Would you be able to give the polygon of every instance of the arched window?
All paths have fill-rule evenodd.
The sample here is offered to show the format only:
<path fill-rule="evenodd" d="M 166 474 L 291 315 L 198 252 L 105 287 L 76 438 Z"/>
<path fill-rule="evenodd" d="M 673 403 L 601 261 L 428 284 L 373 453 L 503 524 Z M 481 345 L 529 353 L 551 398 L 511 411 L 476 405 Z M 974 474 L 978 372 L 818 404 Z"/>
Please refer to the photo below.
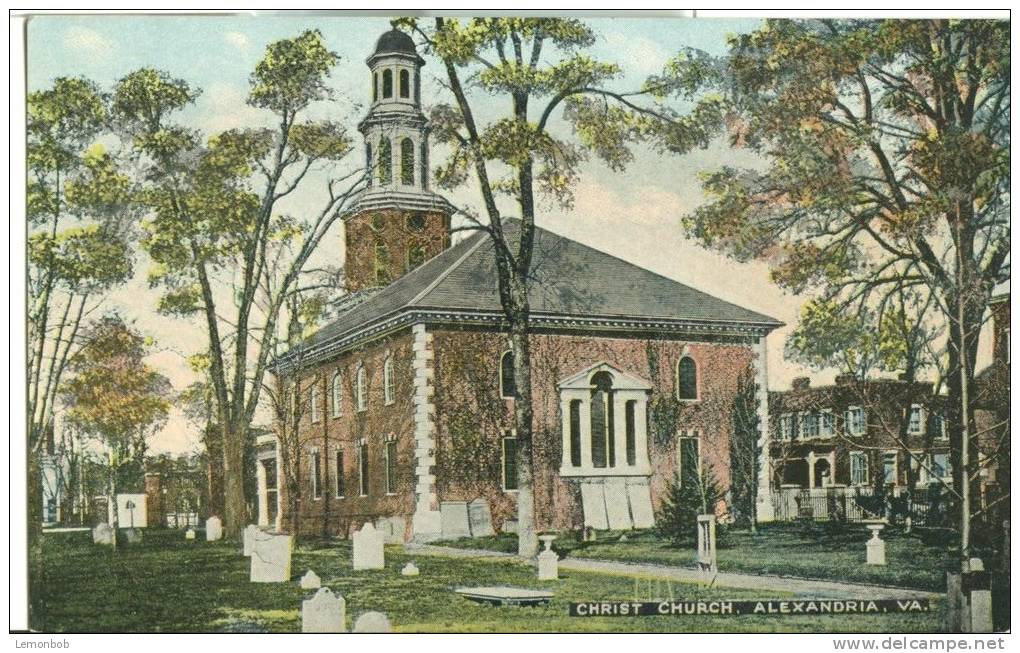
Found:
<path fill-rule="evenodd" d="M 320 391 L 318 382 L 316 381 L 311 388 L 310 393 L 310 414 L 311 422 L 315 423 L 319 421 L 320 417 Z"/>
<path fill-rule="evenodd" d="M 613 378 L 608 372 L 602 371 L 592 376 L 591 381 L 593 388 L 591 392 L 591 447 L 592 463 L 595 468 L 615 467 L 614 421 Z"/>
<path fill-rule="evenodd" d="M 391 70 L 387 69 L 382 72 L 382 95 L 384 99 L 393 97 L 393 74 Z"/>
<path fill-rule="evenodd" d="M 514 372 L 514 361 L 512 352 L 508 350 L 502 354 L 500 361 L 500 391 L 503 398 L 512 399 L 516 397 L 516 386 Z"/>
<path fill-rule="evenodd" d="M 384 136 L 380 141 L 378 156 L 378 169 L 379 179 L 381 184 L 389 184 L 392 180 L 392 150 L 390 140 Z"/>
<path fill-rule="evenodd" d="M 426 225 L 425 217 L 419 213 L 415 213 L 406 217 L 406 226 L 408 231 L 416 232 L 420 232 L 424 230 Z"/>
<path fill-rule="evenodd" d="M 682 400 L 698 400 L 698 390 L 697 367 L 695 361 L 688 356 L 684 356 L 680 360 L 677 366 L 677 377 L 676 381 L 677 393 L 677 399 Z"/>
<path fill-rule="evenodd" d="M 356 377 L 356 384 L 355 389 L 357 410 L 360 412 L 366 411 L 367 407 L 366 369 L 363 366 L 358 369 Z"/>
<path fill-rule="evenodd" d="M 409 73 L 406 69 L 399 72 L 399 94 L 400 98 L 410 98 L 410 86 Z"/>
<path fill-rule="evenodd" d="M 372 96 L 373 102 L 378 101 L 378 91 L 379 77 L 376 71 L 372 76 Z"/>
<path fill-rule="evenodd" d="M 419 243 L 413 241 L 408 245 L 407 256 L 407 271 L 409 272 L 423 264 L 425 260 L 425 248 Z"/>
<path fill-rule="evenodd" d="M 389 254 L 387 245 L 381 241 L 377 241 L 374 247 L 374 267 L 376 284 L 381 286 L 389 283 L 391 279 L 389 269 Z"/>
<path fill-rule="evenodd" d="M 421 144 L 421 154 L 420 158 L 421 172 L 421 185 L 423 189 L 428 189 L 428 177 L 429 173 L 428 168 L 429 163 L 428 158 L 428 149 L 427 144 L 423 141 Z"/>
<path fill-rule="evenodd" d="M 372 153 L 373 151 L 371 143 L 366 143 L 366 169 L 369 171 L 367 177 L 367 185 L 371 187 L 374 176 L 377 173 L 373 170 L 374 164 Z"/>
<path fill-rule="evenodd" d="M 414 185 L 414 146 L 413 141 L 409 138 L 404 138 L 401 142 L 400 146 L 401 166 L 401 183 L 405 185 Z"/>
<path fill-rule="evenodd" d="M 387 357 L 384 363 L 383 376 L 384 398 L 384 403 L 387 405 L 394 403 L 394 384 L 393 361 L 392 355 Z"/>
<path fill-rule="evenodd" d="M 331 415 L 334 418 L 340 417 L 342 413 L 342 379 L 339 371 L 337 371 L 332 378 L 330 389 Z"/>

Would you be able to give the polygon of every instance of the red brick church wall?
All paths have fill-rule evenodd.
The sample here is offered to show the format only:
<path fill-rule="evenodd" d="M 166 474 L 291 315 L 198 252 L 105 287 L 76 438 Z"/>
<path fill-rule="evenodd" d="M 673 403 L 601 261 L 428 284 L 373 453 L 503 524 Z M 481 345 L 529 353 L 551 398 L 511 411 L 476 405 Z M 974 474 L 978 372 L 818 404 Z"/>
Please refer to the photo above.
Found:
<path fill-rule="evenodd" d="M 347 290 L 351 292 L 380 285 L 376 279 L 376 244 L 385 245 L 389 261 L 389 283 L 409 272 L 408 253 L 412 244 L 424 247 L 424 261 L 432 258 L 450 246 L 450 232 L 449 217 L 439 212 L 417 212 L 392 209 L 366 211 L 345 219 L 345 256 L 344 271 Z"/>

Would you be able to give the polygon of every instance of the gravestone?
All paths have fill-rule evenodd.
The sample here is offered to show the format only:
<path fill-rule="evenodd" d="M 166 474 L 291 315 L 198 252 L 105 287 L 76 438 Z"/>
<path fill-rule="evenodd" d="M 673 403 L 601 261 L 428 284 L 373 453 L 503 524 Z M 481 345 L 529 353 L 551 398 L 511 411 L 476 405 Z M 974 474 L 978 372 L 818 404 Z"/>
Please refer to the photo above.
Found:
<path fill-rule="evenodd" d="M 627 486 L 628 499 L 634 528 L 640 529 L 651 528 L 655 526 L 654 512 L 651 501 L 651 491 L 646 479 L 637 480 L 629 479 Z"/>
<path fill-rule="evenodd" d="M 382 533 L 376 530 L 371 522 L 364 525 L 360 531 L 353 533 L 352 564 L 354 570 L 375 569 L 384 569 L 384 538 Z"/>
<path fill-rule="evenodd" d="M 302 633 L 345 633 L 345 599 L 339 594 L 334 595 L 330 588 L 320 588 L 313 597 L 302 602 Z"/>
<path fill-rule="evenodd" d="M 212 542 L 222 539 L 223 535 L 222 522 L 218 517 L 214 516 L 207 519 L 205 525 L 206 541 Z"/>
<path fill-rule="evenodd" d="M 626 484 L 626 478 L 607 478 L 603 484 L 603 489 L 608 526 L 609 530 L 628 530 L 633 527 Z"/>
<path fill-rule="evenodd" d="M 538 536 L 545 546 L 544 550 L 538 554 L 538 580 L 558 580 L 558 556 L 555 552 L 551 550 L 551 545 L 557 536 L 549 535 Z"/>
<path fill-rule="evenodd" d="M 878 523 L 867 524 L 867 528 L 872 531 L 872 538 L 866 542 L 866 561 L 868 565 L 885 566 L 886 562 L 885 541 L 881 540 L 879 533 L 884 528 L 884 524 Z"/>
<path fill-rule="evenodd" d="M 404 518 L 395 516 L 391 517 L 383 517 L 376 520 L 375 526 L 383 535 L 385 544 L 400 544 L 404 543 L 406 527 L 406 522 Z"/>
<path fill-rule="evenodd" d="M 391 633 L 391 626 L 388 618 L 384 613 L 378 612 L 366 612 L 359 616 L 354 624 L 352 632 L 357 633 Z"/>
<path fill-rule="evenodd" d="M 189 528 L 185 533 L 185 536 L 186 540 L 195 540 L 196 538 L 196 533 L 194 529 Z"/>
<path fill-rule="evenodd" d="M 288 535 L 267 534 L 267 538 L 256 540 L 250 560 L 250 581 L 268 583 L 289 582 L 291 575 L 292 536 Z"/>
<path fill-rule="evenodd" d="M 125 540 L 127 544 L 139 544 L 142 540 L 142 530 L 139 528 L 128 528 L 124 530 Z"/>
<path fill-rule="evenodd" d="M 409 562 L 401 569 L 401 575 L 406 576 L 419 576 L 420 572 L 417 566 L 413 562 Z"/>
<path fill-rule="evenodd" d="M 321 579 L 313 570 L 307 570 L 300 580 L 300 585 L 301 589 L 319 589 L 321 586 Z"/>
<path fill-rule="evenodd" d="M 471 536 L 470 525 L 467 502 L 459 501 L 441 502 L 440 506 L 441 520 L 441 530 L 443 539 L 456 539 Z"/>
<path fill-rule="evenodd" d="M 698 551 L 697 562 L 703 572 L 712 573 L 718 573 L 716 550 L 716 534 L 715 530 L 716 518 L 713 514 L 697 515 L 697 539 Z"/>
<path fill-rule="evenodd" d="M 114 544 L 115 533 L 113 528 L 108 524 L 103 523 L 96 526 L 93 530 L 93 538 L 94 544 L 110 545 Z"/>
<path fill-rule="evenodd" d="M 468 511 L 470 532 L 472 537 L 482 537 L 495 535 L 492 520 L 490 508 L 488 502 L 482 498 L 478 498 L 468 504 Z"/>
<path fill-rule="evenodd" d="M 243 555 L 246 557 L 251 557 L 254 546 L 255 540 L 261 532 L 256 525 L 248 525 L 243 532 Z"/>
<path fill-rule="evenodd" d="M 504 533 L 512 533 L 516 534 L 518 531 L 518 524 L 517 520 L 513 519 L 508 519 L 503 522 L 501 531 Z"/>
<path fill-rule="evenodd" d="M 993 633 L 991 587 L 989 574 L 984 569 L 982 560 L 978 558 L 971 558 L 969 562 L 969 573 L 964 575 L 965 582 L 969 597 L 967 603 L 969 610 L 969 627 L 965 632 L 974 633 Z"/>
<path fill-rule="evenodd" d="M 581 481 L 582 508 L 585 526 L 600 530 L 605 530 L 609 528 L 604 490 L 604 485 L 600 482 L 595 483 Z"/>

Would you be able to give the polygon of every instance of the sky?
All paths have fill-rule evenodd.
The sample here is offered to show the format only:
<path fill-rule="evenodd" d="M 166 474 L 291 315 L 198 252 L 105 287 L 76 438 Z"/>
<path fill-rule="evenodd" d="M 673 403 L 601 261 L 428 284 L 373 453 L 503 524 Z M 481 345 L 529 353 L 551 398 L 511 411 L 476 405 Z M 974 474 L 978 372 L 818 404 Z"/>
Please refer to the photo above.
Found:
<path fill-rule="evenodd" d="M 145 65 L 161 69 L 203 91 L 193 106 L 181 113 L 181 121 L 208 134 L 230 128 L 266 125 L 268 113 L 245 105 L 249 75 L 270 42 L 319 28 L 328 47 L 341 57 L 330 78 L 337 99 L 314 109 L 314 116 L 341 121 L 360 139 L 356 161 L 362 161 L 360 136 L 353 128 L 363 116 L 370 95 L 369 74 L 365 62 L 379 36 L 390 28 L 388 18 L 295 15 L 239 16 L 36 16 L 29 20 L 27 36 L 27 91 L 48 88 L 60 76 L 86 76 L 107 90 L 126 74 Z M 769 336 L 769 385 L 772 390 L 787 389 L 796 376 L 811 376 L 815 384 L 831 381 L 834 371 L 811 371 L 784 359 L 782 350 L 806 298 L 789 295 L 770 282 L 764 263 L 739 264 L 686 239 L 679 220 L 704 201 L 697 174 L 721 165 L 752 166 L 759 162 L 749 153 L 730 149 L 722 140 L 684 156 L 661 155 L 647 148 L 635 148 L 633 162 L 622 172 L 613 172 L 596 160 L 583 163 L 572 210 L 543 206 L 536 222 L 541 226 L 718 297 L 781 320 L 787 325 Z M 693 47 L 718 55 L 726 53 L 726 36 L 754 30 L 761 23 L 758 19 L 658 18 L 594 18 L 585 20 L 598 35 L 591 56 L 620 64 L 624 74 L 614 85 L 618 90 L 633 90 L 681 47 Z M 105 299 L 104 306 L 118 310 L 158 343 L 158 351 L 148 358 L 180 391 L 195 379 L 185 359 L 204 347 L 204 333 L 198 323 L 155 315 L 157 293 L 146 286 L 147 261 L 142 253 L 136 259 L 135 278 Z M 196 451 L 201 446 L 197 430 L 176 408 L 165 428 L 149 443 L 152 453 Z M 440 68 L 433 59 L 423 68 L 423 105 L 449 99 L 439 82 Z M 314 209 L 323 197 L 314 177 L 308 181 L 309 191 L 295 194 L 281 210 L 297 213 Z M 342 265 L 342 233 L 339 227 L 321 244 L 316 260 Z M 480 207 L 476 187 L 469 184 L 447 195 L 457 206 Z M 479 110 L 483 120 L 506 108 L 490 102 Z M 442 152 L 433 147 L 432 163 L 442 160 Z M 978 362 L 989 359 L 986 345 Z"/>

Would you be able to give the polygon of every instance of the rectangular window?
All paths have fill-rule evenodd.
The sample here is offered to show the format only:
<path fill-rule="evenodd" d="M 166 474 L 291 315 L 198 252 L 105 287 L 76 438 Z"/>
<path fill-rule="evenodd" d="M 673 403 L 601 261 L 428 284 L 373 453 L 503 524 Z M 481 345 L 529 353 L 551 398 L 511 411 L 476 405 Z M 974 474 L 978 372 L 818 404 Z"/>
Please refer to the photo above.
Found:
<path fill-rule="evenodd" d="M 592 463 L 595 468 L 615 467 L 614 436 L 614 413 L 611 393 L 599 389 L 594 392 L 591 403 L 591 447 Z"/>
<path fill-rule="evenodd" d="M 950 458 L 948 453 L 937 453 L 932 456 L 932 474 L 946 482 L 951 482 L 952 478 L 952 470 L 950 462 Z"/>
<path fill-rule="evenodd" d="M 886 485 L 897 485 L 897 452 L 888 452 L 883 455 L 883 480 Z"/>
<path fill-rule="evenodd" d="M 944 416 L 940 413 L 933 413 L 931 419 L 934 436 L 940 439 L 948 439 L 948 435 Z"/>
<path fill-rule="evenodd" d="M 820 435 L 823 437 L 833 437 L 835 434 L 835 419 L 833 413 L 827 410 L 820 413 Z"/>
<path fill-rule="evenodd" d="M 847 434 L 855 436 L 859 436 L 865 434 L 865 418 L 864 409 L 859 407 L 850 407 L 845 414 L 845 429 Z"/>
<path fill-rule="evenodd" d="M 781 416 L 780 420 L 781 440 L 792 440 L 794 433 L 794 415 L 790 414 L 785 414 Z"/>
<path fill-rule="evenodd" d="M 360 496 L 368 496 L 369 492 L 369 469 L 368 448 L 367 444 L 363 441 L 359 448 L 359 464 L 360 472 L 359 476 L 360 488 Z"/>
<path fill-rule="evenodd" d="M 386 468 L 387 472 L 386 479 L 387 494 L 396 494 L 397 460 L 397 444 L 395 440 L 386 441 Z"/>
<path fill-rule="evenodd" d="M 314 423 L 318 422 L 320 418 L 320 394 L 317 380 L 315 381 L 310 393 L 310 405 L 311 421 Z"/>
<path fill-rule="evenodd" d="M 569 405 L 570 415 L 570 430 L 569 437 L 571 466 L 577 467 L 581 467 L 581 421 L 580 416 L 581 400 L 572 400 Z"/>
<path fill-rule="evenodd" d="M 311 454 L 311 471 L 312 493 L 313 498 L 318 499 L 322 497 L 322 483 L 320 459 L 320 454 L 318 450 L 313 450 Z"/>
<path fill-rule="evenodd" d="M 908 429 L 908 433 L 913 434 L 923 434 L 924 416 L 924 412 L 922 406 L 915 404 L 911 406 L 910 411 Z"/>
<path fill-rule="evenodd" d="M 516 460 L 517 450 L 517 440 L 515 436 L 507 436 L 502 439 L 503 475 L 503 486 L 504 490 L 517 490 L 518 485 L 517 464 Z"/>
<path fill-rule="evenodd" d="M 335 496 L 338 498 L 344 498 L 344 475 L 343 454 L 342 450 L 337 449 L 335 453 L 335 472 L 334 476 L 335 482 Z"/>
<path fill-rule="evenodd" d="M 692 487 L 698 487 L 700 484 L 700 453 L 699 438 L 696 435 L 692 436 L 684 436 L 679 439 L 679 458 L 678 465 L 679 481 L 681 486 Z"/>
<path fill-rule="evenodd" d="M 862 452 L 850 452 L 850 463 L 851 485 L 867 485 L 869 482 L 868 458 L 866 453 Z"/>
<path fill-rule="evenodd" d="M 384 365 L 384 402 L 387 406 L 394 402 L 394 394 L 393 363 L 392 359 L 387 359 Z"/>
<path fill-rule="evenodd" d="M 801 435 L 806 438 L 814 438 L 819 436 L 819 421 L 818 414 L 812 412 L 802 414 L 801 425 L 802 423 L 802 431 Z"/>
<path fill-rule="evenodd" d="M 636 462 L 636 401 L 630 400 L 625 403 L 625 432 L 626 462 L 628 466 L 634 466 Z"/>
<path fill-rule="evenodd" d="M 922 486 L 927 484 L 928 478 L 928 472 L 924 465 L 921 464 L 922 458 L 922 452 L 909 452 L 909 460 L 910 468 L 915 486 Z"/>

